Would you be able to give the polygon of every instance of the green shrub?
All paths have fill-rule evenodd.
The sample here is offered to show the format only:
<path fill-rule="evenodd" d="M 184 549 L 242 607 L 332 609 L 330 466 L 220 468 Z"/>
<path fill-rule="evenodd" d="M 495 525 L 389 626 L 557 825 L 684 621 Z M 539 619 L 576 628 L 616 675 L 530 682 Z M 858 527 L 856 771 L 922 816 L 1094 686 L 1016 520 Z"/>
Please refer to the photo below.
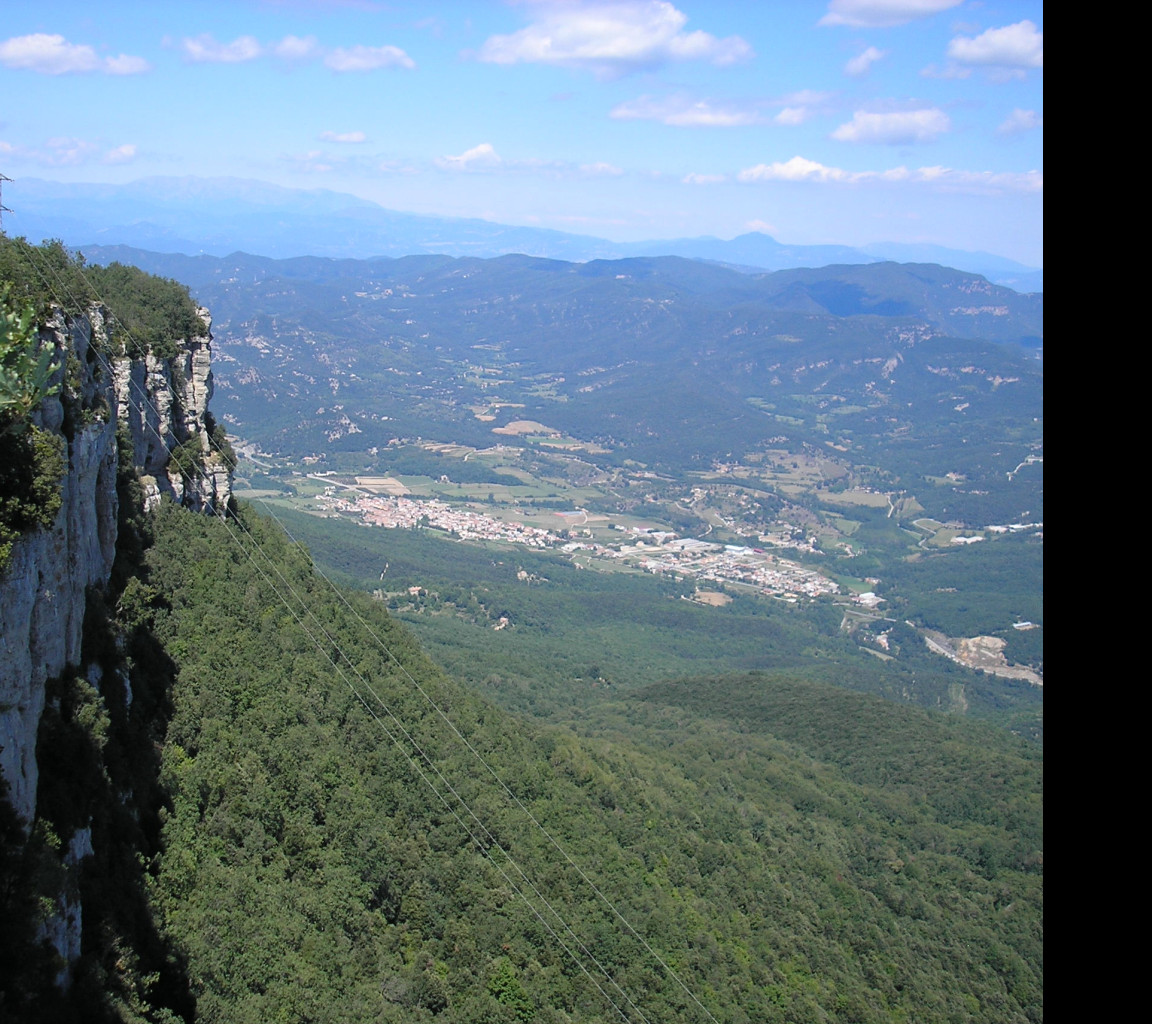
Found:
<path fill-rule="evenodd" d="M 60 367 L 52 361 L 53 351 L 50 347 L 40 348 L 34 307 L 26 301 L 21 304 L 13 299 L 10 282 L 0 283 L 0 437 L 22 431 L 27 418 L 40 402 L 55 389 L 49 381 Z"/>
<path fill-rule="evenodd" d="M 5 449 L 0 462 L 0 572 L 6 570 L 10 557 L 12 544 L 20 535 L 33 529 L 51 526 L 60 510 L 62 500 L 60 485 L 67 464 L 63 438 L 26 423 L 22 432 L 5 439 Z"/>
<path fill-rule="evenodd" d="M 173 280 L 150 275 L 137 268 L 113 262 L 106 267 L 94 266 L 87 268 L 87 275 L 98 297 L 114 312 L 113 337 L 118 342 L 123 342 L 125 351 L 135 359 L 149 353 L 161 358 L 173 358 L 177 352 L 177 341 L 207 335 L 207 328 L 197 313 L 197 306 L 191 298 L 187 287 Z"/>
<path fill-rule="evenodd" d="M 174 468 L 186 479 L 192 479 L 203 473 L 204 455 L 199 434 L 193 434 L 190 438 L 174 447 L 170 452 L 170 466 Z"/>

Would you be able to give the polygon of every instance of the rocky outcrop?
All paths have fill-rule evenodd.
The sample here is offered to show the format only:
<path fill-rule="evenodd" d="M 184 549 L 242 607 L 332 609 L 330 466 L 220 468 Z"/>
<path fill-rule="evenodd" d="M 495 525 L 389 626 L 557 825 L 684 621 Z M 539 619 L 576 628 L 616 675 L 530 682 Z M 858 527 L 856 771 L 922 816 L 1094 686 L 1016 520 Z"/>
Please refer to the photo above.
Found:
<path fill-rule="evenodd" d="M 125 705 L 132 699 L 126 671 L 82 664 L 85 616 L 90 592 L 107 587 L 116 554 L 119 515 L 117 483 L 125 433 L 148 502 L 159 502 L 165 495 L 194 509 L 212 512 L 224 509 L 231 496 L 231 466 L 210 446 L 212 381 L 210 336 L 178 343 L 173 359 L 109 357 L 107 310 L 95 306 L 84 317 L 56 318 L 40 331 L 39 345 L 54 348 L 56 394 L 44 400 L 31 416 L 34 427 L 59 438 L 66 447 L 66 468 L 60 483 L 61 506 L 51 526 L 26 533 L 13 543 L 7 566 L 0 570 L 0 764 L 10 803 L 27 829 L 37 817 L 37 740 L 46 707 L 46 685 L 74 666 L 109 700 Z M 82 947 L 81 860 L 93 853 L 91 827 L 60 835 L 60 890 L 46 894 L 56 909 L 40 921 L 37 933 L 57 952 L 57 986 L 67 988 Z"/>
<path fill-rule="evenodd" d="M 80 663 L 87 590 L 107 584 L 115 555 L 117 526 L 118 425 L 124 424 L 133 445 L 135 467 L 153 501 L 164 495 L 199 510 L 221 510 L 231 497 L 231 470 L 210 447 L 208 403 L 212 394 L 210 336 L 180 343 L 175 358 L 107 359 L 107 312 L 96 306 L 84 317 L 54 319 L 41 332 L 41 344 L 55 347 L 61 393 L 45 400 L 33 415 L 34 424 L 66 439 L 67 469 L 61 483 L 62 506 L 52 526 L 26 534 L 15 542 L 7 568 L 0 575 L 0 769 L 8 783 L 10 803 L 27 823 L 36 815 L 36 738 L 45 699 L 45 681 Z M 171 471 L 171 451 L 181 446 L 199 447 L 201 472 L 187 475 Z"/>
<path fill-rule="evenodd" d="M 131 439 L 137 473 L 140 477 L 151 505 L 165 495 L 193 509 L 210 512 L 226 506 L 231 497 L 231 472 L 222 459 L 210 446 L 209 403 L 214 391 L 209 336 L 185 341 L 174 359 L 159 359 L 151 355 L 141 360 L 120 359 L 113 365 L 118 420 L 126 425 Z M 194 437 L 198 438 L 202 457 L 202 472 L 190 478 L 171 468 L 170 451 Z M 211 320 L 207 310 L 200 309 L 200 317 L 210 329 Z"/>
<path fill-rule="evenodd" d="M 34 817 L 38 773 L 35 755 L 37 731 L 45 700 L 45 682 L 79 661 L 87 588 L 106 583 L 115 554 L 118 503 L 116 489 L 117 456 L 116 423 L 106 414 L 115 404 L 109 376 L 98 371 L 99 363 L 91 349 L 91 322 L 57 320 L 41 333 L 41 344 L 55 345 L 61 366 L 55 383 L 62 384 L 71 358 L 78 408 L 66 409 L 60 394 L 46 399 L 33 415 L 34 425 L 66 437 L 67 469 L 61 482 L 61 508 L 52 527 L 27 534 L 14 543 L 9 564 L 0 579 L 0 769 L 8 782 L 10 800 L 17 813 L 28 822 Z"/>

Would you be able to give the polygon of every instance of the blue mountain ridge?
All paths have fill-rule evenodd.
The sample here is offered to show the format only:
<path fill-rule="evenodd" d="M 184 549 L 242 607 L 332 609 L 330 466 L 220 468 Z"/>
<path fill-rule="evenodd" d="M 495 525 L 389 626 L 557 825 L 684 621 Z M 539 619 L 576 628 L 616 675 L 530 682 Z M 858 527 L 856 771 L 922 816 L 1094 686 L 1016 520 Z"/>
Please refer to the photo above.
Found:
<path fill-rule="evenodd" d="M 14 180 L 5 192 L 7 233 L 35 240 L 58 237 L 70 246 L 125 245 L 159 252 L 224 256 L 239 250 L 278 259 L 309 255 L 343 258 L 437 254 L 486 258 L 514 253 L 571 261 L 669 255 L 715 262 L 755 271 L 890 261 L 934 263 L 987 277 L 990 281 L 1024 292 L 1043 291 L 1043 272 L 993 254 L 967 252 L 934 245 L 879 242 L 863 248 L 834 245 L 791 245 L 754 231 L 729 240 L 710 237 L 658 240 L 624 243 L 548 229 L 507 225 L 476 219 L 442 217 L 394 211 L 354 195 L 322 189 L 302 191 L 244 178 L 149 177 L 122 185 L 55 182 L 31 178 Z"/>

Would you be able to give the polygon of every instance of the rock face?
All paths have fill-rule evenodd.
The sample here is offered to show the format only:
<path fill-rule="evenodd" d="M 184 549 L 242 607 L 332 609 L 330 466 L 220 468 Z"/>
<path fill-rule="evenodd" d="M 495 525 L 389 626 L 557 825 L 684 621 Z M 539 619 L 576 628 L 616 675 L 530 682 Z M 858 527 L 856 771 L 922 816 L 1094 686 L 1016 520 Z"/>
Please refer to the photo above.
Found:
<path fill-rule="evenodd" d="M 186 340 L 174 359 L 159 359 L 149 354 L 144 360 L 118 360 L 113 367 L 118 420 L 127 426 L 132 443 L 137 474 L 141 477 L 151 504 L 165 494 L 197 511 L 212 511 L 226 506 L 231 497 L 231 473 L 218 457 L 214 457 L 209 446 L 208 406 L 214 390 L 211 366 L 211 336 Z M 190 480 L 170 468 L 170 451 L 176 446 L 196 435 L 205 458 L 203 474 Z M 209 329 L 212 322 L 207 310 L 198 311 Z"/>
<path fill-rule="evenodd" d="M 124 424 L 133 445 L 135 467 L 153 501 L 165 494 L 192 508 L 211 512 L 224 508 L 231 496 L 231 470 L 209 447 L 208 403 L 212 393 L 210 336 L 180 343 L 173 359 L 106 359 L 107 311 L 95 306 L 85 317 L 57 318 L 41 331 L 41 345 L 54 346 L 60 367 L 56 383 L 66 383 L 67 397 L 48 397 L 32 416 L 36 426 L 62 436 L 67 444 L 67 469 L 61 485 L 62 504 L 53 526 L 24 535 L 14 543 L 9 565 L 0 576 L 0 770 L 8 783 L 10 803 L 27 823 L 35 816 L 37 779 L 36 744 L 39 721 L 44 708 L 45 681 L 61 674 L 67 665 L 79 665 L 87 589 L 106 585 L 115 555 L 117 524 L 118 424 Z M 170 450 L 182 446 L 199 445 L 204 472 L 191 478 L 170 470 Z"/>

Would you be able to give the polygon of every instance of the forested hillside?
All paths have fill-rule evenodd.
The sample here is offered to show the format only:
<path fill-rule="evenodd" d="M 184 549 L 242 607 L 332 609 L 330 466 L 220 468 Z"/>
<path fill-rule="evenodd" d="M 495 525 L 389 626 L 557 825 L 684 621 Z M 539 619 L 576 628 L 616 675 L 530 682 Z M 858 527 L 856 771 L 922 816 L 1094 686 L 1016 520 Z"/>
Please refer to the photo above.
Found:
<path fill-rule="evenodd" d="M 1005 735 L 825 687 L 762 676 L 653 689 L 637 704 L 604 708 L 584 739 L 501 713 L 442 677 L 377 605 L 330 591 L 274 527 L 246 513 L 241 529 L 171 511 L 161 513 L 147 571 L 152 598 L 142 619 L 179 666 L 162 774 L 169 802 L 151 890 L 164 930 L 186 958 L 199 1020 L 709 1020 L 1041 1020 L 1041 841 L 1039 752 Z"/>

